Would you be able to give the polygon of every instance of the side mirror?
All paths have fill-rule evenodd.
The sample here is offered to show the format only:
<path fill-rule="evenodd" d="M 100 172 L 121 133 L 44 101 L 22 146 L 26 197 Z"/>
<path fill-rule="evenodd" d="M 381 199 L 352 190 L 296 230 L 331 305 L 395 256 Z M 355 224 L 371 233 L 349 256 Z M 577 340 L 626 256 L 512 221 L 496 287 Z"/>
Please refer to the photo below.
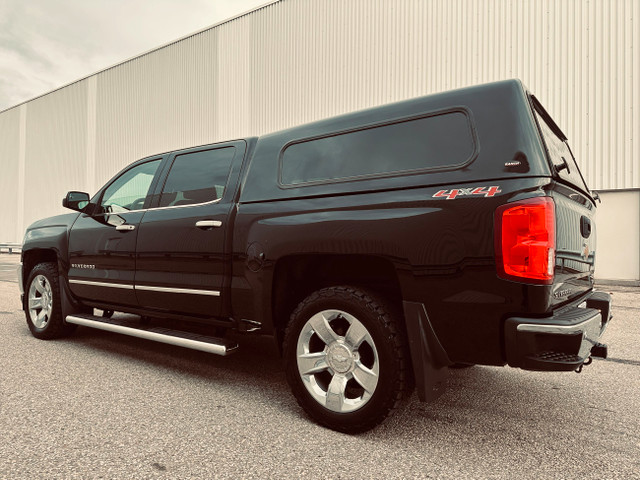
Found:
<path fill-rule="evenodd" d="M 77 211 L 82 211 L 89 203 L 90 198 L 88 194 L 84 192 L 70 191 L 65 197 L 62 202 L 63 207 L 71 209 Z"/>

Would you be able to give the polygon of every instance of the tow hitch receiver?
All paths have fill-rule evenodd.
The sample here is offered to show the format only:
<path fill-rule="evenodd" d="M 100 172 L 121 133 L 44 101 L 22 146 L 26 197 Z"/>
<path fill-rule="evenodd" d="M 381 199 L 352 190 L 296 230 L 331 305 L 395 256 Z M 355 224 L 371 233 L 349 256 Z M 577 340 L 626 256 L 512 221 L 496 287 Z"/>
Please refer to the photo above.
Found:
<path fill-rule="evenodd" d="M 581 373 L 583 367 L 591 364 L 593 360 L 593 357 L 603 358 L 607 358 L 607 344 L 597 343 L 591 348 L 591 355 L 574 371 L 577 373 Z"/>
<path fill-rule="evenodd" d="M 590 365 L 594 359 L 590 356 L 581 364 L 579 366 L 575 371 L 577 373 L 581 373 L 584 366 Z"/>
<path fill-rule="evenodd" d="M 591 356 L 594 357 L 603 358 L 607 359 L 607 350 L 608 348 L 606 344 L 598 343 L 597 343 L 592 347 L 591 352 Z"/>

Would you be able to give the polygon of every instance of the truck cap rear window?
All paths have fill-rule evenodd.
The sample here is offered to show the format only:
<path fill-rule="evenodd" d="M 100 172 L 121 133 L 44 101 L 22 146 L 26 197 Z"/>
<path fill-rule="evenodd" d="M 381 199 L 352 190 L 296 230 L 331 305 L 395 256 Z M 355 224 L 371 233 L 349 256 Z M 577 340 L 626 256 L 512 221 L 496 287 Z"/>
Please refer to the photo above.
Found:
<path fill-rule="evenodd" d="M 403 120 L 293 142 L 284 147 L 280 157 L 279 182 L 282 187 L 299 186 L 392 175 L 399 173 L 449 169 L 463 167 L 475 158 L 477 151 L 477 143 L 469 114 L 464 109 L 456 109 Z"/>
<path fill-rule="evenodd" d="M 531 96 L 533 103 L 534 111 L 541 135 L 545 145 L 550 163 L 561 178 L 567 182 L 589 194 L 589 190 L 578 166 L 575 158 L 570 148 L 566 137 L 535 96 Z"/>

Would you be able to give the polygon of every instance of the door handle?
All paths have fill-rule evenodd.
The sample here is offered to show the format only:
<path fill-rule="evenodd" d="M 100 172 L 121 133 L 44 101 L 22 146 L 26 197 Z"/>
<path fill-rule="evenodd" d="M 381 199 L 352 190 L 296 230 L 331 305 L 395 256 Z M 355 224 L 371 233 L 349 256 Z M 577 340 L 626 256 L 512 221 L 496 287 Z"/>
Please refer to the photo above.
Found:
<path fill-rule="evenodd" d="M 196 227 L 203 229 L 211 228 L 216 227 L 220 227 L 222 226 L 222 222 L 218 220 L 201 220 L 196 222 Z"/>
<path fill-rule="evenodd" d="M 124 225 L 119 225 L 115 227 L 117 231 L 131 231 L 136 229 L 135 225 L 127 224 L 122 224 Z"/>

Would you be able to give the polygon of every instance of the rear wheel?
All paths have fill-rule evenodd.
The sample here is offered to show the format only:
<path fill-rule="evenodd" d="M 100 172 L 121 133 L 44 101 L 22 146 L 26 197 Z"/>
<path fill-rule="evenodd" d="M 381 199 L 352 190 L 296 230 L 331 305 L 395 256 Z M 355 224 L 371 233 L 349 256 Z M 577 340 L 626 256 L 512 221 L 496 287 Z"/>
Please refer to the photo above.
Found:
<path fill-rule="evenodd" d="M 77 326 L 65 323 L 62 317 L 61 301 L 57 265 L 53 263 L 40 263 L 35 266 L 30 273 L 26 285 L 25 313 L 28 326 L 31 332 L 36 338 L 45 339 L 59 338 L 71 334 Z"/>
<path fill-rule="evenodd" d="M 285 335 L 284 351 L 287 379 L 298 402 L 311 417 L 319 423 L 335 430 L 351 433 L 363 432 L 372 428 L 381 422 L 395 409 L 406 394 L 410 384 L 408 380 L 409 363 L 403 326 L 385 306 L 383 301 L 370 292 L 352 287 L 329 287 L 315 292 L 302 302 L 293 313 Z"/>

